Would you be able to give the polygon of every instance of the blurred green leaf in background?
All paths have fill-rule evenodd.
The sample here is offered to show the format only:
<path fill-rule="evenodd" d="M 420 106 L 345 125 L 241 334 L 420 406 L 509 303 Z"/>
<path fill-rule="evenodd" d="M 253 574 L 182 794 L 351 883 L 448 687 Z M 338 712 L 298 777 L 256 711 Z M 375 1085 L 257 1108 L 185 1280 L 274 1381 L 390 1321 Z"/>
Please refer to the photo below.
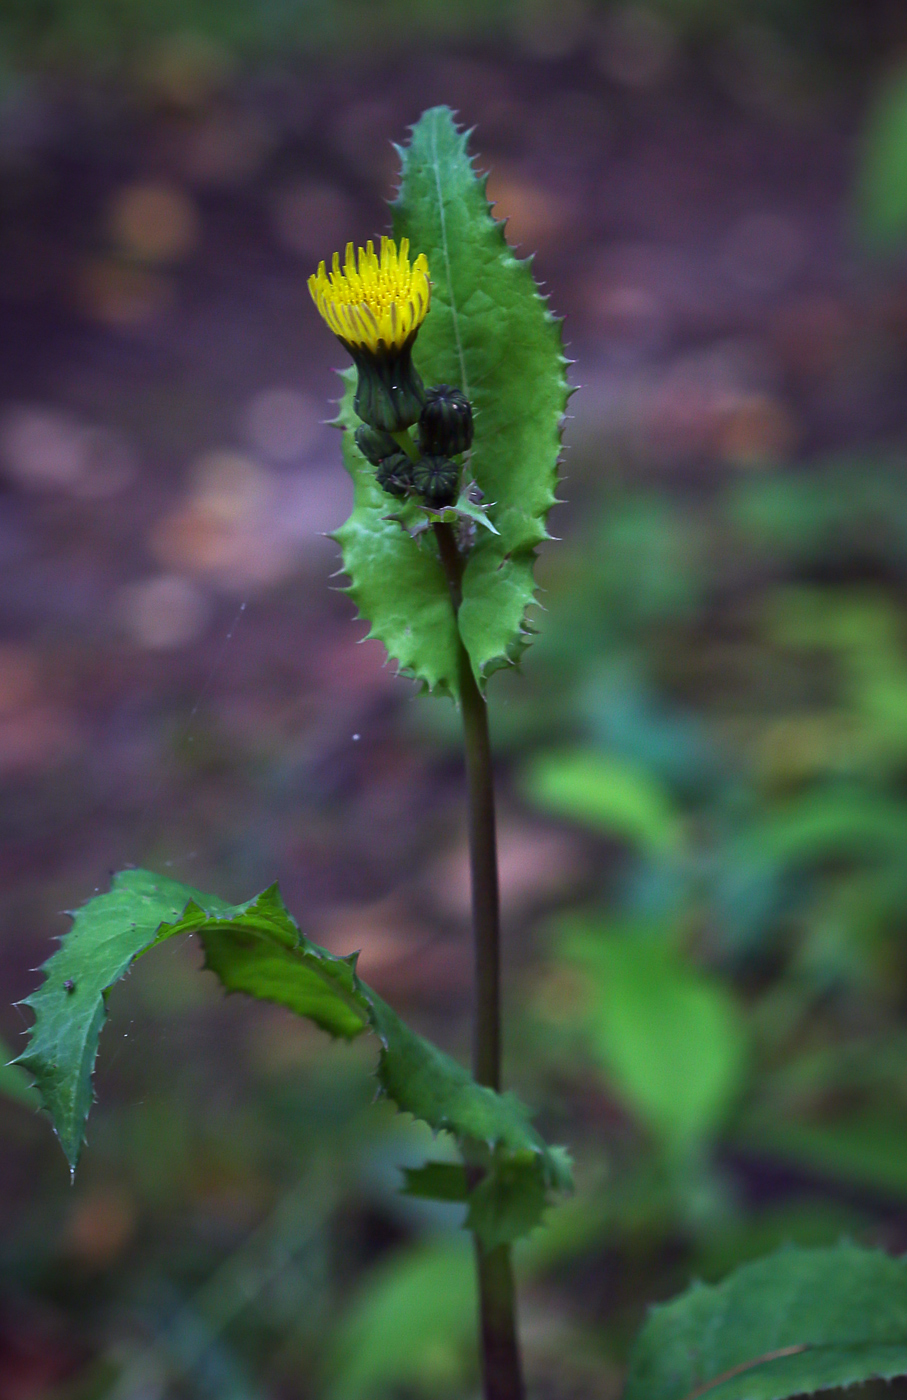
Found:
<path fill-rule="evenodd" d="M 858 189 L 858 207 L 863 229 L 870 243 L 880 251 L 890 251 L 902 246 L 907 235 L 907 74 L 896 69 L 880 83 L 868 118 L 864 139 L 863 161 Z"/>
<path fill-rule="evenodd" d="M 330 1400 L 363 1400 L 403 1386 L 415 1394 L 436 1397 L 460 1395 L 465 1377 L 474 1374 L 477 1364 L 475 1329 L 476 1289 L 471 1244 L 463 1237 L 428 1243 L 401 1253 L 366 1276 L 338 1333 L 328 1368 Z"/>
<path fill-rule="evenodd" d="M 715 1288 L 697 1287 L 668 1305 L 653 1310 L 636 1343 L 630 1364 L 626 1394 L 629 1400 L 680 1400 L 687 1396 L 713 1390 L 727 1400 L 782 1400 L 789 1396 L 854 1385 L 867 1380 L 902 1375 L 907 1367 L 907 1294 L 904 1261 L 843 1244 L 836 1249 L 808 1251 L 789 1249 L 745 1266 Z"/>
<path fill-rule="evenodd" d="M 589 1003 L 581 1028 L 589 1049 L 628 1109 L 638 1116 L 675 1165 L 681 1165 L 713 1141 L 744 1085 L 747 1067 L 746 1032 L 741 1011 L 721 980 L 700 971 L 681 958 L 664 936 L 639 928 L 616 929 L 577 917 L 565 925 L 558 942 L 559 955 L 580 973 Z"/>
<path fill-rule="evenodd" d="M 593 751 L 574 750 L 535 756 L 523 777 L 526 796 L 543 810 L 578 821 L 598 833 L 640 848 L 647 853 L 662 854 L 676 849 L 680 843 L 682 828 L 669 795 L 644 767 Z"/>

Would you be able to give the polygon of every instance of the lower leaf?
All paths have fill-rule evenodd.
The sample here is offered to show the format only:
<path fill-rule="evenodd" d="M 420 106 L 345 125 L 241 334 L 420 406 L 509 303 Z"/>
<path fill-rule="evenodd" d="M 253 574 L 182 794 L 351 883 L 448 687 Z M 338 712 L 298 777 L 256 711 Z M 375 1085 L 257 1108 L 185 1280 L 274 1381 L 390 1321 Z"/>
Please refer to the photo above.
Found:
<path fill-rule="evenodd" d="M 538 1223 L 551 1191 L 570 1188 L 569 1163 L 563 1151 L 548 1148 L 530 1124 L 528 1111 L 513 1094 L 500 1095 L 476 1083 L 460 1064 L 409 1028 L 356 973 L 357 954 L 340 958 L 308 940 L 288 911 L 275 885 L 248 902 L 235 906 L 150 872 L 132 869 L 115 876 L 111 892 L 94 898 L 73 915 L 73 928 L 45 965 L 45 983 L 27 1001 L 37 1016 L 28 1047 L 17 1062 L 31 1071 L 73 1171 L 77 1163 L 91 1100 L 91 1079 L 110 989 L 127 972 L 133 961 L 158 943 L 179 933 L 197 934 L 205 950 L 206 965 L 229 991 L 239 991 L 280 1005 L 312 1021 L 334 1036 L 350 1039 L 371 1028 L 381 1042 L 378 1076 L 382 1091 L 405 1112 L 455 1136 L 468 1161 L 482 1160 L 488 1201 L 471 1223 L 487 1249 L 519 1221 L 521 1234 Z"/>
<path fill-rule="evenodd" d="M 632 1353 L 624 1400 L 696 1400 L 705 1394 L 717 1400 L 773 1400 L 907 1374 L 907 1261 L 843 1242 L 834 1248 L 812 1249 L 786 1248 L 737 1270 L 715 1288 L 697 1285 L 669 1304 L 652 1310 L 638 1337 Z"/>

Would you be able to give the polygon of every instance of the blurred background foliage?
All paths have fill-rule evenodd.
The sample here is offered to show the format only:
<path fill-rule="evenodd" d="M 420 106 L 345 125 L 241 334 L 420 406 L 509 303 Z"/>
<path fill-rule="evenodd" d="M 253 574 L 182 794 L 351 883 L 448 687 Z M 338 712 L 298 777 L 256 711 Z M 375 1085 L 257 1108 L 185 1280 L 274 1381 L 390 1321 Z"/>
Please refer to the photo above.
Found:
<path fill-rule="evenodd" d="M 41 65 L 68 70 L 106 72 L 145 56 L 148 44 L 186 33 L 226 46 L 238 60 L 285 58 L 315 51 L 392 51 L 400 47 L 435 40 L 499 38 L 534 24 L 555 31 L 570 21 L 571 11 L 546 0 L 459 0 L 454 6 L 430 0 L 288 0 L 263 0 L 255 6 L 236 0 L 62 0 L 5 0 L 0 25 L 0 47 L 11 67 Z M 859 31 L 875 37 L 885 33 L 886 6 L 868 6 L 869 15 L 857 20 L 847 0 L 732 0 L 655 0 L 650 12 L 696 33 L 726 32 L 748 22 L 766 24 L 811 47 L 835 49 Z M 594 0 L 584 11 L 603 14 L 622 8 L 610 0 Z"/>
<path fill-rule="evenodd" d="M 0 141 L 0 571 L 5 623 L 0 653 L 4 1002 L 25 996 L 62 916 L 130 860 L 239 899 L 277 878 L 310 936 L 341 953 L 361 947 L 363 973 L 421 1029 L 467 1054 L 470 962 L 456 714 L 392 677 L 328 582 L 336 552 L 323 538 L 349 507 L 335 439 L 323 425 L 335 354 L 306 303 L 305 275 L 337 245 L 382 231 L 394 167 L 390 144 L 426 104 L 449 101 L 471 125 L 512 242 L 533 252 L 577 359 L 562 506 L 539 570 L 545 610 L 523 673 L 493 681 L 508 957 L 508 1078 L 577 1159 L 578 1191 L 520 1250 L 528 1370 L 537 1400 L 617 1396 L 627 1342 L 649 1302 L 787 1241 L 830 1242 L 844 1234 L 902 1252 L 907 1245 L 907 28 L 899 3 L 664 0 L 660 3 L 198 3 L 2 0 Z M 400 1168 L 447 1150 L 374 1105 L 368 1049 L 337 1047 L 273 1009 L 223 1001 L 189 946 L 166 946 L 139 965 L 111 1002 L 88 1148 L 74 1187 L 22 1074 L 0 1069 L 0 1394 L 3 1400 L 292 1395 L 316 1400 L 475 1395 L 472 1263 L 458 1208 L 400 1197 Z M 9 1006 L 0 1027 L 12 1050 L 23 1022 Z"/>

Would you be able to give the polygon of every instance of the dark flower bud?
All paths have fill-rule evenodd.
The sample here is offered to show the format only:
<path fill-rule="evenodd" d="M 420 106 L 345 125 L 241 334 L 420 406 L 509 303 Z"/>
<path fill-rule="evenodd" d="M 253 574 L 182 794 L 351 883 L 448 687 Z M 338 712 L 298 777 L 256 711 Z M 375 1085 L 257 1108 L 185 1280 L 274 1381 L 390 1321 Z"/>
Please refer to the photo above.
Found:
<path fill-rule="evenodd" d="M 399 452 L 399 446 L 388 433 L 362 424 L 355 432 L 354 439 L 359 450 L 369 463 L 376 466 L 386 458 Z"/>
<path fill-rule="evenodd" d="M 384 458 L 377 466 L 376 477 L 379 485 L 392 496 L 404 498 L 413 484 L 413 467 L 408 455 L 398 450 L 391 455 Z"/>
<path fill-rule="evenodd" d="M 456 388 L 441 384 L 427 390 L 419 421 L 419 438 L 422 452 L 432 455 L 454 455 L 467 450 L 471 445 L 473 437 L 473 421 L 471 404 L 464 394 Z"/>
<path fill-rule="evenodd" d="M 425 396 L 423 381 L 412 363 L 412 347 L 415 337 L 414 333 L 402 346 L 387 346 L 382 342 L 376 351 L 348 345 L 358 371 L 358 382 L 354 403 L 355 412 L 362 422 L 383 432 L 399 432 L 418 422 Z"/>
<path fill-rule="evenodd" d="M 456 499 L 459 474 L 459 470 L 456 464 L 445 457 L 438 455 L 423 456 L 413 467 L 413 483 L 429 505 L 439 508 L 453 504 Z"/>

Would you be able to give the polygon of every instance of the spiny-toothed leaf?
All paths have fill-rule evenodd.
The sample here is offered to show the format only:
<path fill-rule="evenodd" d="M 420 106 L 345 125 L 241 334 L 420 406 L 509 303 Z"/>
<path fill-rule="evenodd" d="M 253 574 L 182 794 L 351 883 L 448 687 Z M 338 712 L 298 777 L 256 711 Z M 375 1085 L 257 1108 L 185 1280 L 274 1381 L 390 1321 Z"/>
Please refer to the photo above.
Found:
<path fill-rule="evenodd" d="M 118 873 L 110 890 L 73 913 L 73 926 L 44 968 L 45 982 L 25 1003 L 36 1013 L 29 1044 L 17 1062 L 31 1071 L 71 1167 L 76 1166 L 92 1099 L 91 1078 L 110 988 L 123 977 L 134 960 L 158 942 L 180 933 L 199 933 L 210 964 L 230 990 L 244 990 L 276 1000 L 335 1035 L 349 1038 L 358 1035 L 368 1022 L 364 1006 L 357 1005 L 353 970 L 350 964 L 323 951 L 302 937 L 274 887 L 247 903 L 235 906 L 169 879 L 140 869 Z M 249 986 L 249 969 L 256 969 L 258 991 Z M 226 931 L 234 956 L 227 956 Z"/>
<path fill-rule="evenodd" d="M 466 1226 L 478 1236 L 486 1250 L 514 1241 L 531 1232 L 540 1221 L 548 1204 L 548 1192 L 551 1186 L 559 1184 L 568 1189 L 571 1183 L 569 1163 L 559 1148 L 549 1149 L 557 1179 L 546 1183 L 539 1171 L 533 1155 L 524 1153 L 496 1154 L 488 1169 L 472 1183 L 465 1167 L 454 1163 L 429 1162 L 416 1169 L 404 1169 L 405 1185 L 402 1193 L 409 1196 L 451 1203 L 467 1204 Z"/>
<path fill-rule="evenodd" d="M 74 915 L 74 926 L 45 966 L 45 982 L 27 1001 L 36 1014 L 28 1046 L 17 1062 L 31 1071 L 72 1168 L 77 1163 L 91 1100 L 91 1079 L 109 991 L 139 955 L 173 934 L 196 933 L 203 945 L 207 964 L 228 991 L 238 991 L 282 1005 L 337 1036 L 353 1038 L 368 1026 L 381 1042 L 377 1077 L 385 1094 L 402 1110 L 424 1120 L 434 1131 L 449 1130 L 473 1161 L 479 1153 L 492 1175 L 515 1162 L 538 1178 L 539 1211 L 527 1229 L 538 1222 L 548 1191 L 569 1188 L 569 1171 L 564 1153 L 548 1148 L 532 1127 L 526 1110 L 513 1095 L 499 1095 L 475 1082 L 461 1065 L 408 1027 L 356 974 L 356 956 L 337 957 L 308 940 L 287 910 L 275 885 L 248 902 L 235 906 L 148 871 L 132 870 L 116 875 L 111 892 L 94 898 Z"/>
<path fill-rule="evenodd" d="M 451 109 L 439 107 L 426 111 L 412 129 L 410 144 L 400 150 L 403 177 L 394 207 L 394 235 L 409 238 L 413 252 L 427 255 L 432 283 L 432 306 L 416 342 L 415 359 L 426 384 L 447 383 L 461 388 L 473 404 L 475 418 L 470 470 L 485 496 L 498 536 L 479 531 L 464 575 L 460 630 L 478 679 L 517 659 L 527 644 L 522 622 L 534 595 L 533 568 L 536 546 L 547 537 L 546 515 L 554 502 L 561 427 L 568 396 L 560 323 L 548 309 L 531 274 L 529 260 L 518 260 L 504 238 L 504 225 L 493 218 L 485 193 L 485 180 L 475 173 L 467 148 L 467 134 L 457 129 Z"/>
<path fill-rule="evenodd" d="M 467 1137 L 491 1147 L 499 1146 L 510 1152 L 520 1152 L 529 1147 L 534 1154 L 544 1150 L 546 1180 L 556 1185 L 557 1167 L 531 1126 L 529 1112 L 513 1093 L 499 1094 L 476 1083 L 466 1069 L 440 1049 L 412 1032 L 379 996 L 359 983 L 368 996 L 370 1022 L 382 1045 L 380 1076 L 385 1091 L 401 1106 L 436 1129 L 447 1129 L 462 1138 Z"/>
<path fill-rule="evenodd" d="M 569 1158 L 563 1149 L 547 1147 L 531 1125 L 528 1110 L 513 1093 L 499 1094 L 476 1083 L 464 1068 L 438 1048 L 410 1030 L 381 998 L 361 983 L 368 997 L 370 1023 L 383 1044 L 378 1075 L 385 1093 L 403 1109 L 426 1122 L 435 1130 L 445 1129 L 453 1135 L 472 1159 L 471 1143 L 489 1150 L 481 1153 L 486 1182 L 496 1182 L 503 1171 L 514 1173 L 514 1164 L 519 1164 L 514 1187 L 521 1197 L 520 1218 L 526 1223 L 520 1234 L 528 1233 L 540 1222 L 550 1191 L 568 1191 L 573 1187 Z M 501 1203 L 509 1188 L 505 1185 L 498 1190 L 489 1185 L 489 1202 L 469 1222 L 487 1250 L 500 1241 L 500 1232 L 511 1229 L 518 1211 L 510 1212 L 503 1226 Z M 538 1188 L 532 1196 L 536 1209 L 531 1213 L 525 1205 L 532 1193 L 526 1178 L 533 1176 Z"/>
<path fill-rule="evenodd" d="M 486 1251 L 518 1239 L 531 1232 L 540 1221 L 548 1203 L 548 1193 L 532 1158 L 517 1156 L 499 1160 L 470 1188 L 465 1166 L 432 1161 L 417 1169 L 404 1169 L 405 1183 L 402 1195 L 448 1203 L 462 1203 L 468 1206 L 465 1223 L 480 1239 Z"/>
<path fill-rule="evenodd" d="M 692 1400 L 707 1394 L 711 1400 L 775 1400 L 907 1374 L 907 1261 L 845 1243 L 832 1248 L 804 1249 L 789 1247 L 739 1269 L 714 1288 L 698 1285 L 667 1305 L 653 1309 L 633 1346 L 624 1400 Z"/>
<path fill-rule="evenodd" d="M 510 1243 L 529 1233 L 540 1220 L 546 1205 L 546 1189 L 531 1161 L 516 1156 L 496 1164 L 496 1169 L 485 1176 L 468 1195 L 467 1226 L 477 1234 L 486 1250 Z"/>
<path fill-rule="evenodd" d="M 461 495 L 452 511 L 454 517 L 465 517 L 493 534 L 500 533 L 490 520 L 486 510 L 473 500 L 467 488 Z"/>
<path fill-rule="evenodd" d="M 434 546 L 413 540 L 395 516 L 404 505 L 378 486 L 374 468 L 363 457 L 354 441 L 354 430 L 359 424 L 353 409 L 357 375 L 352 369 L 342 372 L 345 388 L 336 425 L 343 428 L 343 457 L 354 484 L 354 510 L 334 536 L 343 551 L 343 567 L 350 580 L 348 591 L 362 617 L 370 623 L 369 637 L 379 638 L 402 672 L 419 680 L 430 691 L 451 695 L 457 694 L 458 637 L 449 592 Z"/>

